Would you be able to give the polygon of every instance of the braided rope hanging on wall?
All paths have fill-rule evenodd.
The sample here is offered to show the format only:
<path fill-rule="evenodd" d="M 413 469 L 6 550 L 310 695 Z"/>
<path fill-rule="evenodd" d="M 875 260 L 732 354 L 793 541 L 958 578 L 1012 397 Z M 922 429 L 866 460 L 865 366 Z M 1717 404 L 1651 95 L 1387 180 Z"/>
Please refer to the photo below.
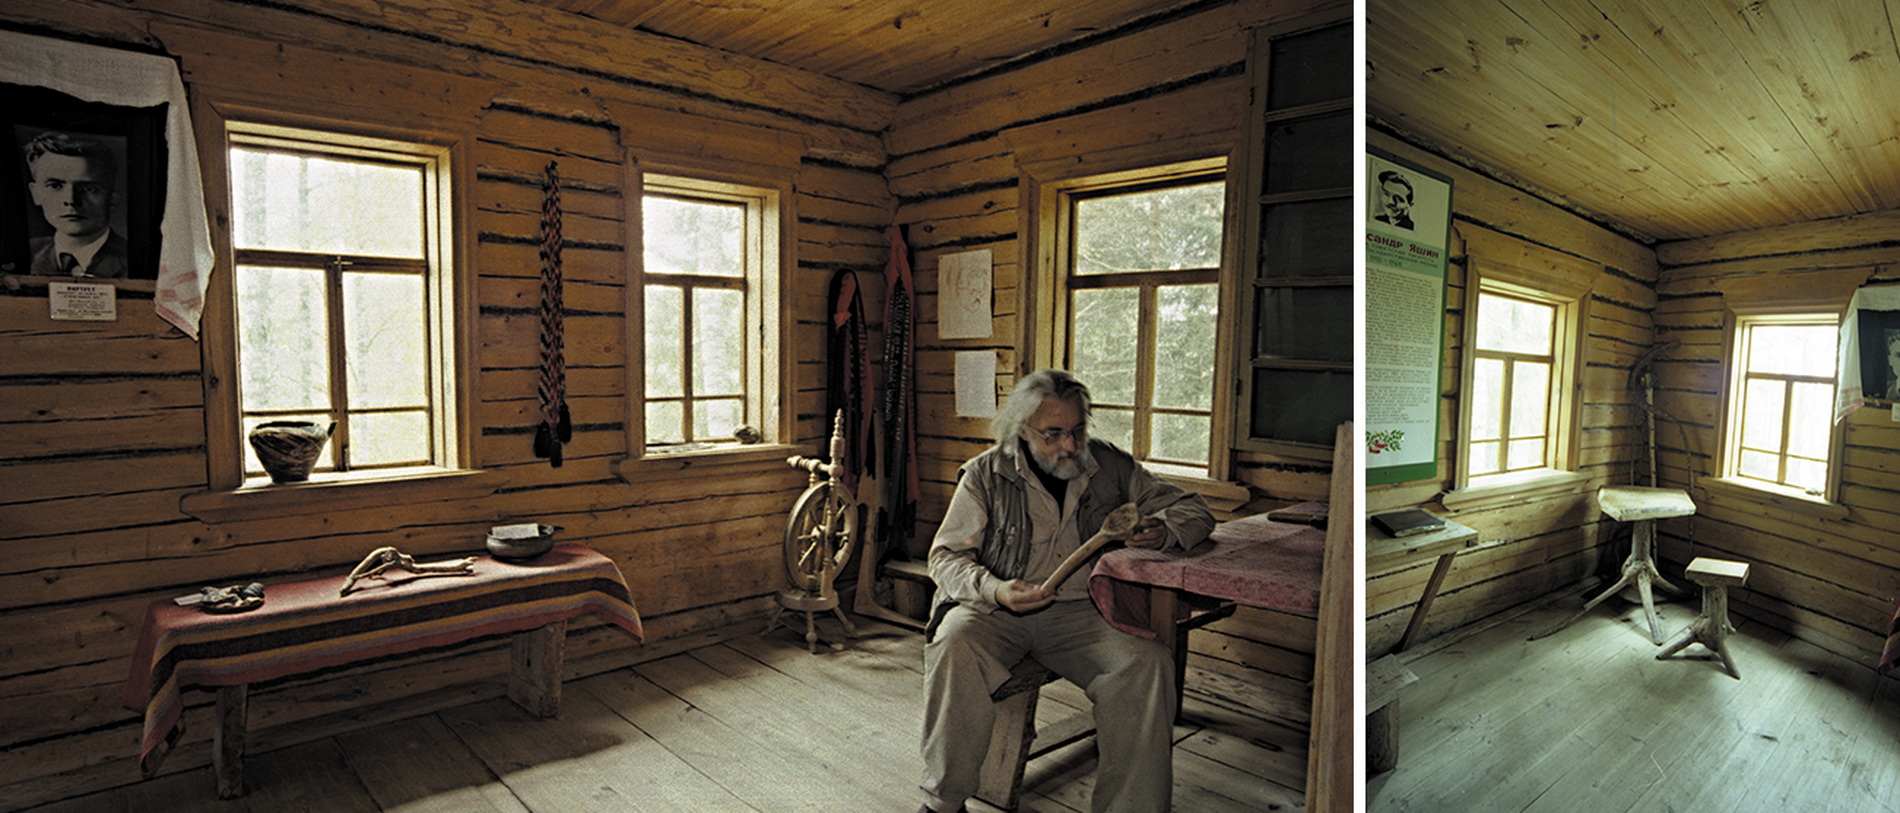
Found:
<path fill-rule="evenodd" d="M 874 472 L 871 451 L 872 386 L 869 367 L 868 328 L 864 312 L 862 292 L 855 272 L 846 268 L 838 272 L 832 280 L 830 298 L 832 304 L 827 405 L 827 414 L 844 413 L 843 436 L 845 445 L 844 468 L 839 479 L 854 494 L 858 494 L 859 478 Z"/>
<path fill-rule="evenodd" d="M 885 317 L 884 386 L 881 394 L 884 426 L 885 452 L 882 470 L 886 495 L 882 519 L 884 533 L 879 536 L 894 550 L 905 550 L 912 535 L 919 484 L 916 462 L 916 425 L 914 350 L 914 290 L 907 245 L 901 229 L 894 225 L 890 230 L 891 252 L 886 271 L 887 296 Z"/>
<path fill-rule="evenodd" d="M 571 440 L 572 427 L 567 405 L 565 386 L 561 213 L 558 169 L 556 161 L 549 161 L 545 170 L 539 256 L 541 263 L 540 339 L 540 364 L 538 390 L 540 401 L 539 420 L 533 443 L 534 455 L 550 459 L 551 467 L 561 467 L 563 460 L 563 444 Z"/>

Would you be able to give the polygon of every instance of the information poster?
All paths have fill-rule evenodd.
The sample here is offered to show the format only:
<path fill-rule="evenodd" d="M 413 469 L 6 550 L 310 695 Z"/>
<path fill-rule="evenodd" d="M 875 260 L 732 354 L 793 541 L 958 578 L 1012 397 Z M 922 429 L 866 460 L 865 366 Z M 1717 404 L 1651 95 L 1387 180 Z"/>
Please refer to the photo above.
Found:
<path fill-rule="evenodd" d="M 1367 484 L 1383 484 L 1436 477 L 1444 323 L 1444 302 L 1450 229 L 1452 184 L 1450 177 L 1418 167 L 1380 150 L 1367 150 L 1368 208 L 1365 221 L 1366 270 L 1365 277 L 1365 452 Z"/>

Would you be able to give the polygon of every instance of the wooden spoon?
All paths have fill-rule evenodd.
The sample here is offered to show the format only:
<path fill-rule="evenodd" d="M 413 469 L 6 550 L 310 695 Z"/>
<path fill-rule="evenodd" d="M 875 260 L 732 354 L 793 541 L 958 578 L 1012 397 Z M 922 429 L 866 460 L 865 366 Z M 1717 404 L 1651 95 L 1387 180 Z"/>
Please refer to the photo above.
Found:
<path fill-rule="evenodd" d="M 1103 523 L 1099 531 L 1066 558 L 1058 567 L 1041 585 L 1042 590 L 1052 593 L 1089 558 L 1111 541 L 1126 540 L 1140 518 L 1139 510 L 1134 503 L 1126 503 L 1112 511 Z"/>

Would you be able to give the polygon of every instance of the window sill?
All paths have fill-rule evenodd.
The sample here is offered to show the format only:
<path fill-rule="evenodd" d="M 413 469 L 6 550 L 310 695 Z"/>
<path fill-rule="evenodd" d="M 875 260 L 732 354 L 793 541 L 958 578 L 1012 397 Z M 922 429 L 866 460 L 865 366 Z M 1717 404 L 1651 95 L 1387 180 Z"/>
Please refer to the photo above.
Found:
<path fill-rule="evenodd" d="M 1330 465 L 1334 459 L 1334 447 L 1330 444 L 1310 444 L 1291 441 L 1245 437 L 1236 442 L 1236 448 L 1242 451 L 1259 455 L 1310 462 L 1317 465 Z"/>
<path fill-rule="evenodd" d="M 250 479 L 242 486 L 232 491 L 206 491 L 185 495 L 180 501 L 181 512 L 208 523 L 296 516 L 429 501 L 457 500 L 490 495 L 511 479 L 504 472 L 485 470 L 458 470 L 421 467 L 380 471 L 373 474 L 319 474 L 302 483 L 277 484 L 265 478 Z"/>
<path fill-rule="evenodd" d="M 1172 472 L 1159 471 L 1154 473 L 1161 479 L 1199 496 L 1214 510 L 1233 512 L 1253 499 L 1252 491 L 1243 484 Z"/>
<path fill-rule="evenodd" d="M 623 458 L 615 463 L 614 470 L 622 481 L 633 484 L 673 479 L 688 471 L 699 473 L 714 472 L 738 468 L 756 469 L 761 464 L 772 463 L 789 468 L 785 462 L 792 456 L 808 456 L 810 449 L 788 444 L 753 444 L 669 453 L 650 453 L 644 456 Z"/>
<path fill-rule="evenodd" d="M 1850 509 L 1846 506 L 1789 489 L 1782 490 L 1734 478 L 1701 478 L 1698 482 L 1704 492 L 1712 497 L 1738 499 L 1772 506 L 1828 520 L 1845 520 L 1849 515 Z"/>
<path fill-rule="evenodd" d="M 1578 472 L 1541 469 L 1532 471 L 1483 478 L 1477 485 L 1448 491 L 1441 500 L 1445 507 L 1455 513 L 1492 508 L 1527 502 L 1570 493 L 1581 493 L 1581 487 L 1588 482 L 1588 477 Z"/>

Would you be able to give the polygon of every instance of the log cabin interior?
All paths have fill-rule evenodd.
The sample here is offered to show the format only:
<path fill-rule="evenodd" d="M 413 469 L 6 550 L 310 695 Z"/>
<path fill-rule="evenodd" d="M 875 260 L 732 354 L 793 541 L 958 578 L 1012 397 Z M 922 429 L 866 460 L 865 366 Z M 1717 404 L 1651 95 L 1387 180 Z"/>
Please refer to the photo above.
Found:
<path fill-rule="evenodd" d="M 167 109 L 195 138 L 210 263 L 202 300 L 148 274 L 116 282 L 116 319 L 52 319 L 53 280 L 11 269 L 0 325 L 0 580 L 0 809 L 220 809 L 209 775 L 223 694 L 185 689 L 182 733 L 152 780 L 139 780 L 140 713 L 120 702 L 148 606 L 215 584 L 279 584 L 339 576 L 383 545 L 430 564 L 478 553 L 496 525 L 545 524 L 619 568 L 645 639 L 583 614 L 552 643 L 569 689 L 558 719 L 535 720 L 504 704 L 515 646 L 495 635 L 259 683 L 237 705 L 252 768 L 238 786 L 259 809 L 906 809 L 915 802 L 918 637 L 908 627 L 860 616 L 863 636 L 812 655 L 795 631 L 758 632 L 785 585 L 786 518 L 809 479 L 787 456 L 824 456 L 834 426 L 833 277 L 854 273 L 874 393 L 907 344 L 914 452 L 860 482 L 866 533 L 883 551 L 919 556 L 966 460 L 988 444 L 988 422 L 959 407 L 959 374 L 984 401 L 1040 365 L 1141 381 L 1097 398 L 1129 443 L 1175 465 L 1225 520 L 1312 501 L 1351 502 L 1335 474 L 1334 425 L 1350 417 L 1350 269 L 1344 223 L 1350 141 L 1349 2 L 1208 0 L 818 4 L 592 0 L 440 2 L 47 0 L 0 8 L 0 33 L 148 57 L 175 68 L 188 101 Z M 1314 775 L 1340 800 L 1343 763 L 1309 767 L 1308 738 L 1339 748 L 1351 699 L 1308 688 L 1351 677 L 1350 624 L 1328 623 L 1317 613 L 1246 607 L 1190 636 L 1176 802 L 1203 810 L 1298 807 Z M 1093 288 L 1068 276 L 1074 205 L 1124 192 L 1199 190 L 1204 233 L 1193 284 Z M 1646 340 L 1656 263 L 1645 245 L 1579 220 L 1554 236 L 1615 249 L 1620 363 Z M 244 444 L 247 430 L 272 417 L 337 424 L 308 482 L 273 484 Z M 1033 769 L 1024 787 L 1036 810 L 1085 809 L 1091 761 L 1084 743 Z M 351 352 L 429 376 L 372 404 L 299 401 L 299 395 L 372 387 L 321 365 Z M 982 262 L 975 329 L 944 330 L 941 259 L 980 252 Z M 409 185 L 370 211 L 323 211 L 315 171 L 370 166 L 332 181 Z M 1109 334 L 1140 349 L 1091 356 L 1071 308 L 1089 294 L 1131 302 Z M 698 273 L 705 241 L 672 238 L 694 207 L 724 213 L 733 269 Z M 862 581 L 854 561 L 840 587 L 902 611 L 924 590 L 893 566 Z M 408 326 L 354 350 L 313 326 L 373 322 L 380 304 L 408 301 Z M 343 279 L 410 280 L 347 294 L 364 309 L 276 307 Z M 1575 577 L 1592 549 L 1564 530 L 1569 559 L 1519 578 L 1544 590 Z M 1876 606 L 1859 594 L 1829 634 L 1861 644 Z M 1139 369 L 1184 374 L 1199 403 L 1171 403 Z M 1268 272 L 1260 254 L 1320 234 L 1296 269 Z M 679 372 L 708 361 L 738 332 L 729 382 Z M 8 84 L 55 86 L 117 60 L 78 61 L 61 77 L 6 75 Z M 1176 324 L 1152 302 L 1173 287 L 1205 321 Z M 156 222 L 154 158 L 128 219 Z M 1265 212 L 1308 217 L 1303 230 L 1262 235 Z M 912 278 L 893 284 L 893 227 L 901 227 Z M 555 188 L 561 275 L 545 274 Z M 18 111 L 11 138 L 61 121 Z M 1445 598 L 1445 619 L 1473 616 L 1464 589 Z M 379 224 L 358 234 L 312 227 L 354 218 Z M 286 336 L 250 332 L 271 319 L 309 329 Z M 562 375 L 541 350 L 552 329 Z M 713 436 L 749 425 L 751 444 Z M 683 724 L 712 717 L 718 736 Z"/>
<path fill-rule="evenodd" d="M 1387 557 L 1369 540 L 1365 632 L 1368 658 L 1396 653 L 1413 678 L 1398 704 L 1395 768 L 1368 771 L 1367 809 L 1606 810 L 1893 809 L 1894 688 L 1875 673 L 1895 608 L 1900 518 L 1900 415 L 1876 379 L 1861 378 L 1867 404 L 1834 423 L 1834 326 L 1855 298 L 1894 282 L 1900 190 L 1891 89 L 1900 70 L 1889 4 L 1451 0 L 1426 4 L 1373 0 L 1367 5 L 1367 144 L 1452 180 L 1453 197 L 1435 476 L 1368 486 L 1363 509 L 1371 513 L 1422 506 L 1476 532 L 1438 579 L 1432 557 Z M 1661 660 L 1640 596 L 1627 593 L 1577 613 L 1620 581 L 1645 523 L 1653 523 L 1656 574 L 1684 595 L 1656 589 L 1663 637 L 1695 620 L 1704 588 L 1684 575 L 1697 558 L 1746 564 L 1746 583 L 1726 588 L 1736 680 L 1718 660 Z M 1514 303 L 1539 311 L 1552 385 L 1538 420 L 1492 432 L 1482 417 L 1504 385 L 1473 368 L 1537 362 L 1536 351 L 1486 337 L 1487 302 Z M 1687 496 L 1694 508 L 1626 522 L 1609 518 L 1601 487 L 1656 487 Z M 1819 338 L 1807 364 L 1772 361 L 1806 325 Z M 1523 440 L 1526 459 L 1497 449 Z"/>

